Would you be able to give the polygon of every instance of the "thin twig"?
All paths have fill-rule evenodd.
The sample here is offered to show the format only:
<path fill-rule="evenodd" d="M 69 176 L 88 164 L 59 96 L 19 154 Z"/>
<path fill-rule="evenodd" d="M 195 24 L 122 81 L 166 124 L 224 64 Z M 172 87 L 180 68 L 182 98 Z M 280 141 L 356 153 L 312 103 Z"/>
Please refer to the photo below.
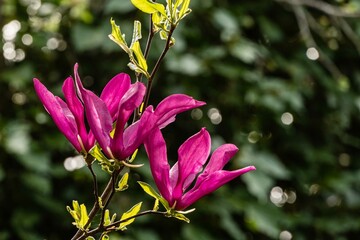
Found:
<path fill-rule="evenodd" d="M 102 210 L 100 224 L 99 222 L 100 227 L 102 227 L 104 223 L 105 214 L 105 210 L 106 210 L 115 192 L 115 187 L 119 174 L 118 174 L 114 171 L 111 178 L 112 182 L 112 185 L 110 193 L 103 206 Z M 120 168 L 123 169 L 123 168 L 124 167 Z"/>
<path fill-rule="evenodd" d="M 130 220 L 138 217 L 143 216 L 150 214 L 154 214 L 166 216 L 167 212 L 161 212 L 153 210 L 147 210 L 130 217 L 126 218 L 122 220 L 115 221 L 115 222 L 106 226 L 100 226 L 86 233 L 76 240 L 84 240 L 86 237 L 91 236 L 98 233 L 102 231 L 107 232 L 114 230 L 116 230 L 116 227 L 120 225 L 122 223 L 126 222 Z"/>
<path fill-rule="evenodd" d="M 360 17 L 360 12 L 355 12 L 353 13 L 344 11 L 344 10 L 339 7 L 333 5 L 322 1 L 316 0 L 276 0 L 274 1 L 289 3 L 287 4 L 294 5 L 298 5 L 311 7 L 319 10 L 329 15 L 340 17 L 355 18 L 356 18 Z"/>
<path fill-rule="evenodd" d="M 341 18 L 336 18 L 336 20 L 338 23 L 340 27 L 343 32 L 352 43 L 353 43 L 357 50 L 360 55 L 360 39 L 359 37 L 353 30 L 346 20 L 345 20 Z"/>
<path fill-rule="evenodd" d="M 91 164 L 87 165 L 87 166 L 91 173 L 93 178 L 93 182 L 94 194 L 95 202 L 99 205 L 98 187 L 96 174 L 94 172 L 92 166 L 92 164 Z"/>
<path fill-rule="evenodd" d="M 113 183 L 112 178 L 111 178 L 108 183 L 103 192 L 101 195 L 101 199 L 106 202 L 107 201 L 108 201 L 110 195 L 113 187 Z M 89 218 L 87 223 L 84 228 L 88 227 L 91 222 L 100 209 L 98 202 L 95 202 L 89 214 L 88 215 Z M 79 229 L 72 238 L 72 240 L 76 240 L 80 238 L 79 237 L 83 235 L 85 233 L 83 231 Z M 113 176 L 115 176 L 117 177 L 120 173 L 122 169 L 120 169 L 114 171 Z"/>
<path fill-rule="evenodd" d="M 176 25 L 171 25 L 168 35 L 168 37 L 164 48 L 152 71 L 148 80 L 144 103 L 144 107 L 145 109 L 148 105 L 150 95 L 151 91 L 152 84 L 154 77 L 160 66 L 164 58 L 171 46 L 171 41 L 172 35 L 176 27 Z"/>
<path fill-rule="evenodd" d="M 155 34 L 153 27 L 152 14 L 150 16 L 149 31 L 148 38 L 147 36 L 147 41 L 144 53 L 144 58 L 147 60 L 150 50 L 153 38 Z M 138 120 L 141 116 L 140 108 L 137 108 L 134 112 L 133 123 Z M 141 73 L 136 75 L 136 81 L 142 82 L 142 78 L 143 74 L 142 75 Z"/>
<path fill-rule="evenodd" d="M 323 53 L 317 45 L 312 35 L 306 15 L 304 8 L 301 6 L 293 6 L 293 8 L 300 30 L 300 32 L 306 45 L 308 48 L 312 47 L 316 47 L 316 48 L 320 55 L 319 60 L 322 64 L 332 75 L 337 81 L 341 78 L 342 74 L 341 72 L 337 67 L 328 57 L 325 53 Z"/>

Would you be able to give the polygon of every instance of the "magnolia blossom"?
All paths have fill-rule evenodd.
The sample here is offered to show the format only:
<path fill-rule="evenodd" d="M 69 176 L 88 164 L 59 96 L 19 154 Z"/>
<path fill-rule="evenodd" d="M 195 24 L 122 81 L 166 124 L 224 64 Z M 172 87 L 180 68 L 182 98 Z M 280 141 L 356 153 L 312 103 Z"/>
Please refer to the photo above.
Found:
<path fill-rule="evenodd" d="M 167 158 L 166 144 L 162 135 L 160 129 L 154 129 L 145 142 L 145 148 L 149 158 L 151 170 L 156 184 L 162 196 L 169 204 L 169 206 L 177 210 L 184 210 L 203 196 L 209 194 L 228 182 L 241 175 L 250 171 L 255 170 L 255 166 L 250 166 L 240 169 L 232 171 L 222 170 L 226 163 L 234 156 L 238 149 L 234 144 L 224 144 L 215 150 L 207 164 L 206 163 L 210 153 L 211 145 L 211 139 L 209 134 L 204 127 L 202 130 L 185 141 L 178 150 L 178 161 L 170 168 Z M 190 187 L 196 178 L 196 180 L 192 188 Z"/>
<path fill-rule="evenodd" d="M 151 131 L 155 128 L 162 128 L 175 120 L 175 116 L 181 112 L 201 106 L 206 103 L 198 101 L 184 94 L 174 94 L 166 98 L 153 110 L 152 106 L 147 107 L 141 115 L 140 119 L 128 126 L 127 123 L 133 112 L 142 104 L 146 89 L 143 83 L 138 82 L 131 84 L 130 79 L 124 79 L 118 89 L 117 95 L 120 100 L 117 110 L 115 129 L 114 131 L 112 114 L 104 101 L 92 92 L 85 89 L 82 85 L 79 77 L 75 74 L 75 79 L 79 89 L 80 97 L 84 103 L 87 120 L 90 128 L 102 150 L 108 158 L 120 160 L 124 160 L 128 157 L 140 146 Z"/>
<path fill-rule="evenodd" d="M 40 100 L 51 117 L 59 129 L 74 147 L 79 152 L 86 153 L 94 146 L 95 140 L 94 135 L 89 131 L 86 128 L 84 117 L 84 107 L 77 95 L 73 77 L 69 77 L 64 81 L 62 89 L 65 99 L 65 101 L 58 97 L 53 95 L 38 79 L 34 78 L 34 88 Z M 104 103 L 106 108 L 110 114 L 111 118 L 114 119 L 117 117 L 117 108 L 120 101 L 120 97 L 118 94 L 123 89 L 122 84 L 126 82 L 130 82 L 130 78 L 127 74 L 121 73 L 111 79 L 102 91 L 100 98 Z M 74 70 L 75 75 L 78 79 L 78 66 L 76 63 Z"/>

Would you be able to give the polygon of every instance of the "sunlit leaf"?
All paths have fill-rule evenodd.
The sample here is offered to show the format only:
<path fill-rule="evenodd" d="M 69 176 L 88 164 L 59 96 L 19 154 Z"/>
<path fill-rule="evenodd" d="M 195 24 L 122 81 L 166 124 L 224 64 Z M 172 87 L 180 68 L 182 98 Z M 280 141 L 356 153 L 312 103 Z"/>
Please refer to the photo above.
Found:
<path fill-rule="evenodd" d="M 122 177 L 119 182 L 118 184 L 118 188 L 116 188 L 116 191 L 123 191 L 127 189 L 128 187 L 128 182 L 129 174 L 127 171 Z"/>
<path fill-rule="evenodd" d="M 120 230 L 126 230 L 126 226 L 127 226 L 134 222 L 135 220 L 136 219 L 131 217 L 133 217 L 139 212 L 141 208 L 142 202 L 139 202 L 139 203 L 133 206 L 130 210 L 126 212 L 122 215 L 120 220 L 126 220 L 127 221 L 121 222 L 118 228 Z M 128 220 L 125 219 L 130 219 Z"/>
<path fill-rule="evenodd" d="M 164 5 L 163 5 L 159 3 L 155 3 L 148 0 L 131 0 L 132 4 L 137 8 L 142 11 L 146 13 L 151 14 L 158 12 L 159 12 L 163 15 L 166 16 L 165 9 Z"/>
<path fill-rule="evenodd" d="M 179 19 L 182 19 L 188 11 L 189 7 L 188 9 L 190 2 L 190 0 L 185 0 L 181 2 L 183 3 L 182 4 L 181 7 L 179 11 Z"/>
<path fill-rule="evenodd" d="M 131 49 L 135 55 L 139 65 L 139 67 L 145 71 L 147 71 L 148 66 L 147 65 L 146 59 L 145 59 L 141 49 L 139 41 L 138 41 L 134 43 Z"/>
<path fill-rule="evenodd" d="M 190 223 L 190 220 L 186 217 L 184 216 L 186 215 L 176 212 L 173 214 L 172 213 L 172 217 L 174 217 L 180 220 L 184 221 L 188 223 Z"/>
<path fill-rule="evenodd" d="M 112 31 L 110 35 L 109 34 L 109 38 L 120 46 L 126 53 L 131 54 L 131 52 L 127 44 L 125 39 L 125 35 L 121 33 L 121 31 L 120 27 L 116 25 L 114 20 L 112 18 L 110 21 L 112 29 Z"/>
<path fill-rule="evenodd" d="M 99 146 L 97 145 L 95 145 L 89 152 L 94 158 L 101 162 L 108 162 L 110 163 L 109 159 L 103 154 Z"/>
<path fill-rule="evenodd" d="M 81 204 L 80 207 L 81 211 L 81 215 L 79 223 L 80 228 L 84 229 L 85 226 L 89 219 L 86 207 L 84 204 Z"/>
<path fill-rule="evenodd" d="M 168 202 L 159 194 L 148 184 L 144 182 L 138 181 L 138 182 L 142 188 L 147 194 L 160 201 L 163 206 L 164 206 L 166 210 L 170 210 L 171 208 L 169 206 Z"/>
<path fill-rule="evenodd" d="M 83 204 L 79 205 L 77 201 L 73 200 L 72 206 L 73 204 L 73 209 L 71 209 L 68 205 L 66 208 L 68 212 L 69 212 L 75 221 L 73 224 L 76 225 L 77 228 L 81 229 L 85 229 L 85 225 L 87 224 L 89 218 L 87 212 L 86 206 Z"/>
<path fill-rule="evenodd" d="M 101 238 L 101 240 L 110 240 L 110 237 L 106 234 L 104 234 Z"/>
<path fill-rule="evenodd" d="M 165 29 L 164 22 L 164 18 L 161 14 L 157 13 L 153 13 L 155 14 L 152 14 L 153 30 L 155 33 L 159 31 L 161 29 Z"/>
<path fill-rule="evenodd" d="M 132 47 L 132 46 L 142 38 L 141 29 L 141 22 L 139 21 L 134 21 L 134 25 L 132 41 L 130 47 L 131 49 Z"/>
<path fill-rule="evenodd" d="M 111 224 L 115 221 L 116 217 L 116 214 L 112 214 L 114 215 L 110 218 L 110 213 L 108 209 L 106 209 L 104 215 L 104 226 L 107 226 Z"/>
<path fill-rule="evenodd" d="M 155 199 L 155 204 L 154 202 L 153 210 L 156 211 L 159 209 L 159 199 Z"/>
<path fill-rule="evenodd" d="M 138 151 L 138 149 L 136 149 L 129 160 L 129 163 L 132 163 L 135 159 L 137 155 Z M 140 107 L 139 111 L 142 112 L 142 110 L 143 102 Z"/>

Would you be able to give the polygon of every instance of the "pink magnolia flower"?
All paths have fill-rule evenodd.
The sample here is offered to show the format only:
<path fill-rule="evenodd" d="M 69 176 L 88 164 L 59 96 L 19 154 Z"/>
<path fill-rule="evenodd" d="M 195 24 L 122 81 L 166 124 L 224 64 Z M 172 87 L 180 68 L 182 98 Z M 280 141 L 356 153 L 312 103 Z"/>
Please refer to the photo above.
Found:
<path fill-rule="evenodd" d="M 188 96 L 181 94 L 175 94 L 165 98 L 154 111 L 152 106 L 147 107 L 142 114 L 140 119 L 126 127 L 128 121 L 135 109 L 139 107 L 143 100 L 146 90 L 145 86 L 141 82 L 122 84 L 121 91 L 118 91 L 119 98 L 121 99 L 117 110 L 117 116 L 115 130 L 113 133 L 113 121 L 111 114 L 103 100 L 90 91 L 82 87 L 80 79 L 76 75 L 76 81 L 79 87 L 80 96 L 83 100 L 87 118 L 90 128 L 103 151 L 108 158 L 120 160 L 124 160 L 128 157 L 143 143 L 145 139 L 155 126 L 162 128 L 175 120 L 175 116 L 181 112 L 201 106 L 206 103 L 198 101 Z"/>
<path fill-rule="evenodd" d="M 73 78 L 70 76 L 64 81 L 62 89 L 65 99 L 65 101 L 59 97 L 55 96 L 36 78 L 33 79 L 35 90 L 40 100 L 51 117 L 59 129 L 79 153 L 87 153 L 94 145 L 95 139 L 92 133 L 86 129 L 84 118 L 84 107 L 77 95 Z M 123 88 L 122 86 L 127 83 L 130 84 L 130 78 L 127 74 L 121 73 L 110 80 L 103 90 L 100 97 L 114 120 L 117 116 L 117 107 L 120 101 L 118 93 Z M 75 76 L 78 76 L 78 65 L 76 64 L 74 68 Z"/>
<path fill-rule="evenodd" d="M 170 168 L 167 158 L 166 144 L 161 133 L 160 129 L 153 130 L 145 142 L 145 148 L 149 158 L 150 166 L 154 180 L 162 196 L 169 204 L 169 206 L 177 210 L 184 210 L 199 199 L 204 196 L 216 190 L 223 185 L 237 177 L 250 171 L 255 170 L 255 166 L 250 166 L 240 169 L 231 171 L 222 170 L 226 163 L 234 156 L 238 149 L 234 144 L 224 144 L 215 150 L 207 164 L 206 163 L 210 153 L 211 145 L 210 135 L 204 127 L 203 129 L 188 139 L 182 144 L 178 150 L 178 161 Z M 195 179 L 197 179 L 193 187 L 189 189 Z"/>

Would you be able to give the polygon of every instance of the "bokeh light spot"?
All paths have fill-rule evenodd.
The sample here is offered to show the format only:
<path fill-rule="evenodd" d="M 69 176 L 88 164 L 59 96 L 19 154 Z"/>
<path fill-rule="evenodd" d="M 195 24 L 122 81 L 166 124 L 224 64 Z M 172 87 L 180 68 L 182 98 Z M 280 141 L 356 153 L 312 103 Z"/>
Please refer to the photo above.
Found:
<path fill-rule="evenodd" d="M 306 52 L 306 55 L 308 59 L 313 60 L 313 61 L 318 60 L 318 59 L 320 56 L 320 55 L 317 49 L 313 47 L 309 48 L 308 48 Z"/>
<path fill-rule="evenodd" d="M 216 125 L 220 124 L 222 120 L 222 116 L 217 108 L 212 108 L 210 110 L 209 108 L 208 114 L 208 118 L 209 116 L 211 123 L 212 121 L 212 124 Z"/>
<path fill-rule="evenodd" d="M 33 42 L 33 37 L 29 34 L 24 34 L 22 37 L 22 43 L 27 46 L 31 45 Z"/>
<path fill-rule="evenodd" d="M 286 112 L 282 114 L 281 119 L 282 123 L 285 125 L 291 125 L 293 123 L 294 119 L 293 115 L 291 113 L 287 112 Z"/>
<path fill-rule="evenodd" d="M 81 155 L 77 155 L 79 156 L 69 157 L 64 160 L 64 168 L 68 171 L 73 171 L 82 168 L 84 165 L 85 167 L 85 162 L 82 156 Z"/>
<path fill-rule="evenodd" d="M 279 239 L 282 240 L 290 240 L 292 239 L 292 235 L 289 231 L 285 230 L 286 231 L 282 231 L 279 236 Z"/>
<path fill-rule="evenodd" d="M 256 143 L 262 138 L 262 134 L 256 131 L 251 131 L 248 135 L 248 141 L 251 143 Z"/>
<path fill-rule="evenodd" d="M 193 109 L 191 112 L 191 115 L 192 119 L 196 120 L 200 120 L 203 116 L 203 111 L 201 109 L 195 108 L 197 109 Z"/>
<path fill-rule="evenodd" d="M 17 20 L 13 20 L 6 24 L 2 27 L 3 38 L 5 41 L 10 41 L 14 40 L 18 32 L 21 28 L 21 23 Z"/>
<path fill-rule="evenodd" d="M 350 155 L 346 153 L 341 153 L 339 156 L 338 160 L 340 165 L 346 167 L 350 165 Z"/>

